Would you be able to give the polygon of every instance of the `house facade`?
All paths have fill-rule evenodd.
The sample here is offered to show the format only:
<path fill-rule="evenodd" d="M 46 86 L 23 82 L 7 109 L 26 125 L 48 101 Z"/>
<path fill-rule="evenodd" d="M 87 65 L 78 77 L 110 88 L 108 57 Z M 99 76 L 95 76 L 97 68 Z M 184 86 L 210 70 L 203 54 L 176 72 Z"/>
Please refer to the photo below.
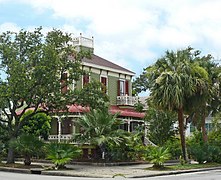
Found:
<path fill-rule="evenodd" d="M 110 99 L 110 105 L 109 112 L 113 114 L 118 113 L 120 118 L 125 122 L 122 128 L 130 132 L 135 130 L 137 126 L 143 124 L 144 113 L 136 112 L 134 106 L 138 101 L 138 97 L 132 96 L 132 84 L 131 80 L 135 73 L 125 68 L 111 62 L 101 57 L 94 54 L 94 47 L 93 38 L 86 38 L 81 36 L 74 39 L 74 44 L 77 50 L 89 50 L 92 54 L 90 59 L 86 58 L 82 59 L 82 69 L 89 73 L 82 75 L 79 81 L 73 83 L 73 85 L 69 87 L 65 87 L 64 91 L 70 88 L 83 88 L 83 86 L 93 80 L 99 81 L 106 87 L 105 90 Z M 80 131 L 80 127 L 78 127 L 76 121 L 80 117 L 85 113 L 89 111 L 89 108 L 87 107 L 78 106 L 73 104 L 69 107 L 69 111 L 68 116 L 56 116 L 53 118 L 51 126 L 52 126 L 51 133 L 48 140 L 59 140 L 57 141 L 67 140 L 71 139 L 74 133 L 78 133 Z"/>

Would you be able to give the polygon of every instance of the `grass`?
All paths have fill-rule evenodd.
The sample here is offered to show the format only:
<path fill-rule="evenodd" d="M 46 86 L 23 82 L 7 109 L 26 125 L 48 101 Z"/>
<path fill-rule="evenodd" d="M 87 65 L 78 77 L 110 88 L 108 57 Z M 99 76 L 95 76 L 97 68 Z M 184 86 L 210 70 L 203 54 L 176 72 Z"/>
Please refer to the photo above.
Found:
<path fill-rule="evenodd" d="M 216 167 L 221 166 L 221 164 L 217 163 L 207 163 L 205 164 L 188 164 L 180 165 L 182 164 L 172 165 L 166 166 L 159 168 L 149 167 L 151 168 L 146 168 L 146 170 L 166 170 L 170 171 L 179 170 L 185 170 L 196 169 L 205 168 Z"/>

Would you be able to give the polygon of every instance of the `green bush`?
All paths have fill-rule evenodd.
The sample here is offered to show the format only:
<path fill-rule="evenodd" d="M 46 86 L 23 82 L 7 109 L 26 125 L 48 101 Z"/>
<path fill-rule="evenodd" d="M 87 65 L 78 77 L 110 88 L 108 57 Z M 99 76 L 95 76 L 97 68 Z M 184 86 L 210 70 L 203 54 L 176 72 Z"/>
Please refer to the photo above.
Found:
<path fill-rule="evenodd" d="M 143 145 L 142 138 L 142 133 L 130 133 L 126 132 L 124 136 L 124 143 L 120 143 L 119 145 L 113 144 L 108 144 L 107 149 L 108 152 L 107 157 L 112 161 L 129 161 L 142 160 L 144 155 L 146 151 L 146 146 Z"/>
<path fill-rule="evenodd" d="M 47 158 L 51 160 L 54 164 L 56 169 L 60 169 L 65 167 L 66 164 L 70 162 L 73 158 L 80 156 L 82 151 L 81 150 L 81 149 L 76 146 L 71 144 L 61 143 L 49 143 L 47 147 Z"/>
<path fill-rule="evenodd" d="M 164 166 L 165 161 L 170 159 L 171 155 L 169 152 L 169 150 L 162 147 L 153 146 L 151 147 L 150 147 L 146 157 L 147 160 L 154 164 L 153 167 L 158 168 L 160 168 Z"/>
<path fill-rule="evenodd" d="M 180 157 L 181 155 L 182 157 L 182 152 L 180 143 L 180 139 L 175 137 L 173 138 L 172 138 L 165 143 L 163 147 L 167 149 L 168 149 L 169 153 L 170 152 L 172 159 L 179 159 Z"/>
<path fill-rule="evenodd" d="M 13 141 L 10 142 L 9 146 L 11 146 L 15 148 L 16 152 L 24 157 L 24 164 L 26 165 L 30 165 L 31 163 L 31 157 L 36 156 L 41 152 L 44 144 L 39 138 L 33 135 L 31 135 L 23 134 Z"/>
<path fill-rule="evenodd" d="M 221 162 L 221 148 L 219 144 L 220 140 L 220 138 L 219 140 L 220 135 L 214 132 L 215 133 L 210 134 L 208 143 L 203 142 L 202 133 L 198 131 L 196 131 L 192 136 L 187 139 L 187 144 L 190 157 L 192 158 L 201 164 L 201 163 L 208 162 Z"/>

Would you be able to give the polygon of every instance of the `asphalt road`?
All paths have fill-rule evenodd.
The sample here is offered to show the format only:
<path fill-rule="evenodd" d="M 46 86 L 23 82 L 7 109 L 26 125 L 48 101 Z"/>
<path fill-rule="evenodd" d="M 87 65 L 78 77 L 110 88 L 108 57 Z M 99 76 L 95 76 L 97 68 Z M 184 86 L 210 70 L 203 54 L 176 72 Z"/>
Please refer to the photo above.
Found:
<path fill-rule="evenodd" d="M 98 178 L 94 179 L 96 178 L 89 178 L 73 177 L 56 176 L 35 175 L 33 174 L 23 174 L 17 173 L 5 172 L 1 172 L 0 170 L 0 180 L 75 180 L 79 179 L 84 180 L 95 180 Z"/>
<path fill-rule="evenodd" d="M 142 178 L 140 179 L 153 180 L 220 180 L 221 178 L 221 170 L 212 170 L 208 171 L 198 172 L 192 173 L 188 173 L 173 175 L 163 176 L 159 176 L 146 178 Z"/>
<path fill-rule="evenodd" d="M 220 180 L 221 178 L 221 170 L 212 170 L 210 171 L 198 172 L 192 173 L 188 173 L 173 175 L 161 176 L 151 177 L 139 178 L 137 179 L 154 180 Z M 29 174 L 25 174 L 6 172 L 0 172 L 0 180 L 44 180 L 75 180 L 79 179 L 84 180 L 91 180 L 104 179 L 108 179 L 110 180 L 110 178 L 90 178 L 78 177 L 74 177 L 54 176 L 37 175 Z M 123 179 L 123 177 L 118 177 L 119 179 Z"/>

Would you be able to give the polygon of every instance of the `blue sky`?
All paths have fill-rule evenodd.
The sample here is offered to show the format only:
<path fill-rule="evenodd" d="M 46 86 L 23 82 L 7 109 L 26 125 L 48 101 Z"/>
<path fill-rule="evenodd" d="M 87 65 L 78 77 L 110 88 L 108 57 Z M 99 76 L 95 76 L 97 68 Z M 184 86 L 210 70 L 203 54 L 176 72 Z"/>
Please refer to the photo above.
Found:
<path fill-rule="evenodd" d="M 210 54 L 216 59 L 221 59 L 221 15 L 220 10 L 221 4 L 221 0 L 0 0 L 0 32 L 8 31 L 18 31 L 21 29 L 32 30 L 36 27 L 43 26 L 44 31 L 48 31 L 54 28 L 58 28 L 64 31 L 72 33 L 77 36 L 81 33 L 87 37 L 94 37 L 95 43 L 95 54 L 127 68 L 133 71 L 138 75 L 142 72 L 142 69 L 152 64 L 159 58 L 164 55 L 166 50 L 175 50 L 191 46 L 196 49 L 201 50 L 203 55 Z"/>

